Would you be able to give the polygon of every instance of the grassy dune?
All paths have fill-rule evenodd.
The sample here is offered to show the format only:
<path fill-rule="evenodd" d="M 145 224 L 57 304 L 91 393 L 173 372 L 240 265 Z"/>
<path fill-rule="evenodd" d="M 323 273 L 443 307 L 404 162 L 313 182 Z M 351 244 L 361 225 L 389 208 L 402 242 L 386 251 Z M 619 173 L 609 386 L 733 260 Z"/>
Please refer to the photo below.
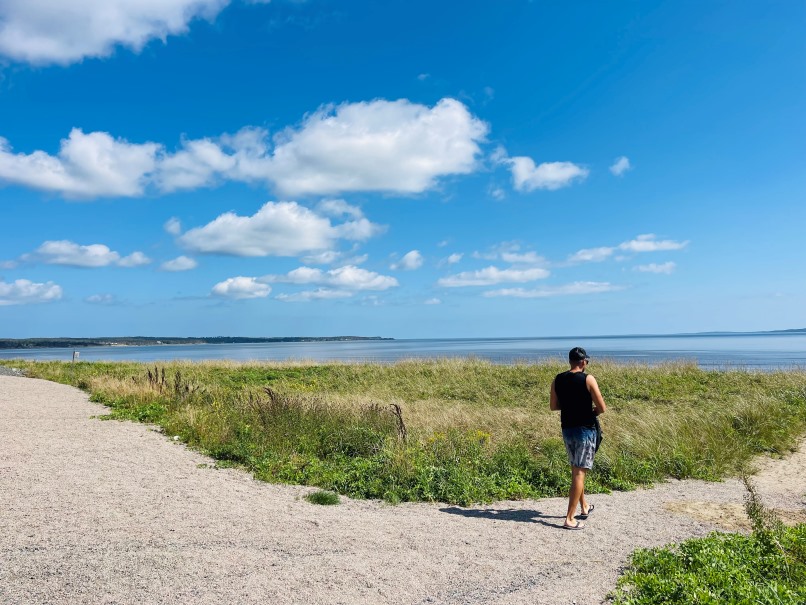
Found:
<path fill-rule="evenodd" d="M 224 463 L 243 465 L 263 480 L 313 485 L 354 497 L 383 498 L 390 501 L 429 500 L 459 503 L 563 494 L 568 489 L 569 474 L 556 413 L 548 411 L 548 388 L 553 377 L 565 367 L 555 364 L 496 365 L 476 359 L 407 360 L 396 364 L 234 363 L 168 363 L 155 366 L 132 363 L 5 362 L 38 377 L 78 386 L 112 409 L 111 417 L 151 422 Z M 592 366 L 610 411 L 603 417 L 605 440 L 587 485 L 591 492 L 630 488 L 666 477 L 716 479 L 736 472 L 759 452 L 786 452 L 806 430 L 806 372 L 703 371 L 692 364 L 671 364 L 655 367 L 601 362 Z"/>

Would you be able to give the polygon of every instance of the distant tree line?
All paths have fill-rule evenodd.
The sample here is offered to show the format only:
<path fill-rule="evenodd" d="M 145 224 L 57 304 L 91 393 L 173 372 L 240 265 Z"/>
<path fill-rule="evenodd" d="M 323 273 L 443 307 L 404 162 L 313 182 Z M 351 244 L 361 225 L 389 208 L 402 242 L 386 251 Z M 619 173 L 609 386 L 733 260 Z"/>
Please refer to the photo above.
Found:
<path fill-rule="evenodd" d="M 124 346 L 153 345 L 224 344 L 279 343 L 294 342 L 323 342 L 344 341 L 393 340 L 392 338 L 351 336 L 313 337 L 229 337 L 225 336 L 207 337 L 147 337 L 135 336 L 131 337 L 64 338 L 0 339 L 0 349 L 59 348 L 103 346 L 119 345 Z"/>

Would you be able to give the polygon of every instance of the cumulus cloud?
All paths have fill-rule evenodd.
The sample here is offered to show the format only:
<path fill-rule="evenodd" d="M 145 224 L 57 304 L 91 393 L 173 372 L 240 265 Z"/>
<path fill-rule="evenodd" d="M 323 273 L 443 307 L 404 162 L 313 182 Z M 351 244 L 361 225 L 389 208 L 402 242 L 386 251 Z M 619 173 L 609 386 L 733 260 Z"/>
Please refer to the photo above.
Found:
<path fill-rule="evenodd" d="M 216 284 L 212 289 L 211 294 L 219 297 L 239 300 L 243 299 L 266 298 L 271 292 L 271 287 L 263 283 L 259 283 L 254 277 L 249 277 L 238 276 L 226 280 Z"/>
<path fill-rule="evenodd" d="M 348 216 L 354 219 L 359 219 L 364 217 L 362 210 L 358 207 L 352 205 L 341 199 L 327 199 L 319 202 L 316 207 L 318 212 L 327 216 L 338 218 L 344 216 Z"/>
<path fill-rule="evenodd" d="M 617 246 L 589 248 L 580 250 L 569 257 L 567 261 L 571 263 L 590 262 L 599 262 L 607 259 L 613 256 L 617 251 L 637 253 L 680 250 L 684 248 L 689 244 L 688 240 L 684 241 L 666 240 L 658 240 L 655 234 L 644 234 L 636 237 L 635 239 L 623 242 Z"/>
<path fill-rule="evenodd" d="M 519 156 L 503 160 L 510 168 L 512 175 L 514 188 L 519 191 L 528 192 L 538 189 L 551 190 L 559 189 L 585 179 L 589 173 L 588 169 L 571 162 L 545 162 L 538 165 L 529 157 Z"/>
<path fill-rule="evenodd" d="M 161 0 L 156 2 L 139 0 L 4 0 L 0 5 L 0 54 L 15 60 L 35 64 L 67 64 L 79 61 L 86 57 L 103 57 L 111 55 L 118 45 L 138 51 L 152 39 L 165 41 L 168 35 L 184 34 L 187 30 L 189 22 L 195 18 L 213 19 L 230 0 Z"/>
<path fill-rule="evenodd" d="M 261 128 L 245 127 L 233 135 L 225 134 L 218 137 L 192 140 L 183 140 L 181 148 L 173 154 L 163 152 L 158 168 L 155 172 L 152 179 L 157 188 L 165 192 L 211 186 L 221 181 L 229 180 L 249 182 L 268 180 L 270 170 L 270 145 L 267 131 Z"/>
<path fill-rule="evenodd" d="M 62 297 L 62 288 L 54 283 L 49 281 L 45 283 L 37 283 L 24 279 L 19 279 L 9 283 L 0 280 L 0 306 L 4 306 L 50 302 L 58 300 Z"/>
<path fill-rule="evenodd" d="M 319 253 L 311 254 L 300 257 L 301 261 L 306 264 L 322 265 L 326 265 L 338 263 L 345 265 L 357 265 L 362 264 L 368 260 L 368 254 L 355 255 L 354 250 L 347 252 L 341 251 L 329 250 Z"/>
<path fill-rule="evenodd" d="M 610 172 L 616 176 L 622 176 L 626 172 L 632 168 L 629 159 L 625 156 L 620 156 L 609 168 Z"/>
<path fill-rule="evenodd" d="M 570 284 L 533 289 L 513 288 L 490 291 L 484 293 L 484 297 L 504 297 L 527 298 L 541 298 L 571 295 L 594 294 L 619 290 L 623 288 L 606 282 L 588 282 L 575 282 Z"/>
<path fill-rule="evenodd" d="M 285 302 L 307 302 L 315 300 L 328 300 L 353 297 L 354 293 L 349 291 L 328 289 L 324 288 L 320 288 L 312 291 L 306 291 L 290 294 L 283 293 L 276 296 L 276 299 Z"/>
<path fill-rule="evenodd" d="M 423 264 L 424 260 L 421 254 L 418 250 L 412 250 L 404 255 L 398 262 L 393 263 L 390 267 L 393 270 L 415 270 L 420 268 Z"/>
<path fill-rule="evenodd" d="M 315 285 L 352 290 L 384 290 L 400 285 L 394 277 L 386 276 L 354 266 L 349 265 L 326 271 L 316 268 L 300 267 L 284 275 L 267 275 L 260 278 L 260 282 L 271 283 L 283 283 L 303 285 Z"/>
<path fill-rule="evenodd" d="M 489 127 L 471 114 L 465 105 L 454 99 L 444 98 L 432 108 L 403 99 L 395 101 L 378 100 L 324 107 L 307 117 L 299 128 L 286 130 L 277 138 L 270 167 L 270 176 L 282 193 L 292 195 L 337 193 L 347 191 L 386 191 L 402 193 L 418 193 L 433 187 L 438 177 L 470 173 L 476 168 L 479 144 L 486 136 Z"/>
<path fill-rule="evenodd" d="M 480 270 L 463 272 L 454 275 L 439 279 L 437 283 L 441 286 L 448 287 L 485 286 L 503 283 L 523 283 L 545 278 L 549 276 L 550 272 L 542 268 L 517 269 L 513 268 L 502 269 L 492 266 Z"/>
<path fill-rule="evenodd" d="M 187 256 L 182 255 L 172 260 L 163 262 L 160 266 L 160 270 L 171 272 L 179 272 L 195 269 L 198 265 L 196 260 Z"/>
<path fill-rule="evenodd" d="M 141 196 L 150 191 L 169 192 L 213 186 L 223 181 L 262 182 L 288 195 L 328 195 L 351 191 L 373 191 L 417 194 L 434 187 L 442 177 L 472 173 L 478 166 L 477 157 L 489 127 L 470 113 L 463 103 L 446 97 L 431 107 L 403 99 L 395 101 L 378 100 L 322 107 L 305 118 L 299 126 L 287 128 L 270 138 L 266 129 L 246 127 L 235 133 L 182 141 L 178 150 L 170 153 L 162 143 L 131 143 L 105 132 L 86 133 L 74 127 L 56 155 L 40 150 L 14 154 L 8 141 L 0 138 L 0 181 L 55 192 L 70 198 L 119 197 Z M 320 212 L 328 216 L 350 216 L 358 225 L 361 211 L 341 200 L 328 200 L 322 203 Z"/>
<path fill-rule="evenodd" d="M 35 151 L 30 154 L 14 154 L 7 140 L 0 138 L 0 181 L 26 186 L 41 190 L 57 192 L 69 198 L 89 198 L 103 196 L 133 197 L 143 195 L 147 182 L 147 176 L 155 170 L 160 146 L 154 143 L 133 144 L 121 139 L 114 139 L 109 133 L 101 132 L 83 133 L 81 129 L 73 128 L 67 139 L 62 139 L 59 152 L 54 156 L 42 151 Z"/>
<path fill-rule="evenodd" d="M 141 252 L 138 251 L 120 259 L 117 264 L 122 267 L 136 267 L 146 265 L 152 263 L 151 259 Z"/>
<path fill-rule="evenodd" d="M 172 217 L 163 225 L 163 229 L 168 233 L 172 235 L 179 235 L 181 232 L 181 223 L 179 219 L 175 217 Z"/>
<path fill-rule="evenodd" d="M 124 267 L 134 267 L 147 264 L 152 261 L 142 253 L 138 251 L 124 257 L 104 244 L 80 245 L 68 240 L 59 240 L 57 241 L 46 241 L 32 253 L 23 255 L 20 259 L 24 262 L 40 262 L 46 264 L 91 268 L 103 267 L 111 265 L 116 265 Z"/>
<path fill-rule="evenodd" d="M 671 261 L 661 264 L 651 263 L 634 267 L 634 270 L 645 273 L 666 274 L 671 274 L 676 268 L 676 264 Z"/>
<path fill-rule="evenodd" d="M 207 225 L 189 230 L 177 240 L 188 250 L 199 253 L 214 253 L 253 257 L 264 256 L 295 256 L 306 253 L 331 250 L 339 239 L 357 240 L 361 241 L 381 232 L 384 228 L 363 218 L 334 225 L 330 219 L 294 202 L 268 202 L 253 216 L 240 216 L 230 212 L 221 215 Z"/>

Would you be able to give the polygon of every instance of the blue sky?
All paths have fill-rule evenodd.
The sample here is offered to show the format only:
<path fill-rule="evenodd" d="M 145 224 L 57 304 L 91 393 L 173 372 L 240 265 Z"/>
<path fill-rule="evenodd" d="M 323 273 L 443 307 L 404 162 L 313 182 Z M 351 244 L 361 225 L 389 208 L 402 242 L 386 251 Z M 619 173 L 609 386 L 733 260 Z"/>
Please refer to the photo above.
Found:
<path fill-rule="evenodd" d="M 0 0 L 0 336 L 188 335 L 458 337 L 631 334 L 806 327 L 806 281 L 804 271 L 806 96 L 806 6 L 801 2 L 433 2 L 140 0 Z"/>

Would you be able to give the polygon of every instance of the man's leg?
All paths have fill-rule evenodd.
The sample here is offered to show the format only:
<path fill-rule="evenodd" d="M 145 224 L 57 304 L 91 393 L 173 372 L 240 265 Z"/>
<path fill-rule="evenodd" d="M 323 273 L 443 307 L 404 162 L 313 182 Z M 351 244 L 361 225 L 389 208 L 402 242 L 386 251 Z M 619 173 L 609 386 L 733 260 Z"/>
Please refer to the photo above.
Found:
<path fill-rule="evenodd" d="M 569 501 L 565 525 L 574 525 L 577 523 L 574 519 L 576 509 L 584 495 L 584 485 L 587 469 L 574 466 L 572 469 L 572 481 L 569 496 Z"/>
<path fill-rule="evenodd" d="M 583 490 L 579 501 L 581 513 L 584 514 L 588 514 L 585 512 L 589 510 L 589 506 L 586 499 L 584 489 L 584 484 L 583 486 Z"/>

